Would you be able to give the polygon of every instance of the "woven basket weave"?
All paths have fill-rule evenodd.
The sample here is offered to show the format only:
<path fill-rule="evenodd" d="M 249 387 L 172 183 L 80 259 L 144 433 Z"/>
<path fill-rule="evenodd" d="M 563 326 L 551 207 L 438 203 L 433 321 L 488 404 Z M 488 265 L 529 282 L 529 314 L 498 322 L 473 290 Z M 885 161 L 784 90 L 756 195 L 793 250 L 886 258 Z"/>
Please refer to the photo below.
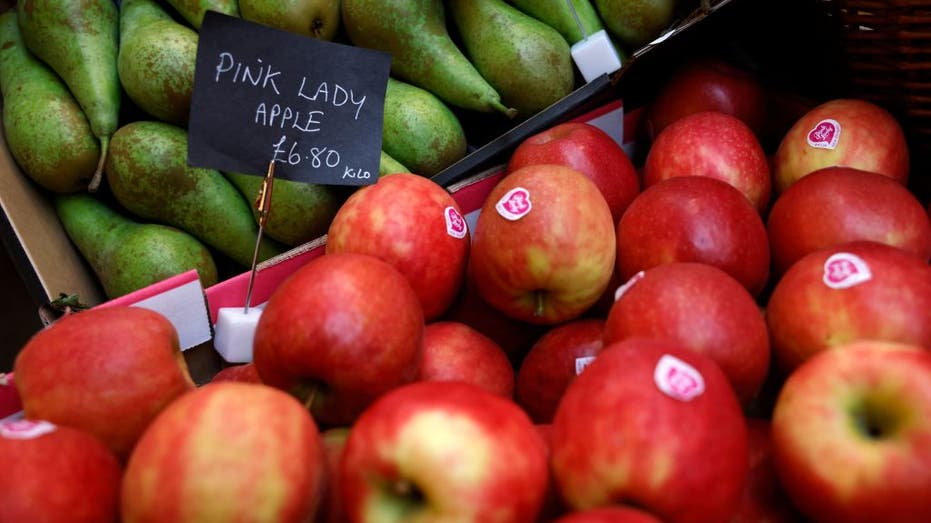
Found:
<path fill-rule="evenodd" d="M 873 101 L 889 110 L 899 118 L 913 146 L 923 154 L 931 151 L 931 0 L 818 0 L 822 3 L 838 34 L 846 61 L 848 90 L 850 95 Z"/>

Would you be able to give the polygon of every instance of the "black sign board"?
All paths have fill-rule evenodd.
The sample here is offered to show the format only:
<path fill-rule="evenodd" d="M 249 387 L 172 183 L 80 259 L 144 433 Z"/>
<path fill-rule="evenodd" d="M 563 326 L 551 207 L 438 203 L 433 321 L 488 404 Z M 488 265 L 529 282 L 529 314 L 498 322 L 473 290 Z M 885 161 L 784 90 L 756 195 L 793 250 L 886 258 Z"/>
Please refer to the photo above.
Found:
<path fill-rule="evenodd" d="M 383 52 L 313 39 L 208 10 L 199 33 L 193 98 L 188 127 L 188 163 L 192 166 L 259 175 L 265 175 L 270 161 L 275 160 L 275 177 L 313 183 L 342 185 L 365 185 L 377 181 L 382 137 L 384 100 L 390 66 L 390 55 Z"/>

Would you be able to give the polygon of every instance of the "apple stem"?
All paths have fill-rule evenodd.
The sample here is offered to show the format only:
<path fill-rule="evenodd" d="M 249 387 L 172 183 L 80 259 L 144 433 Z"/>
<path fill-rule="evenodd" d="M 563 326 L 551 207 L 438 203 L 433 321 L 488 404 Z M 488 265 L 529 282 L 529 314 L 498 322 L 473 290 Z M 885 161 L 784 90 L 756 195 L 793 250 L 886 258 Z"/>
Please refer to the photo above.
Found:
<path fill-rule="evenodd" d="M 318 388 L 317 386 L 310 387 L 306 397 L 303 403 L 304 407 L 309 411 L 311 411 L 315 398 L 317 394 Z"/>
<path fill-rule="evenodd" d="M 534 313 L 535 317 L 542 317 L 544 314 L 544 294 L 542 290 L 534 291 L 536 300 L 536 307 Z"/>

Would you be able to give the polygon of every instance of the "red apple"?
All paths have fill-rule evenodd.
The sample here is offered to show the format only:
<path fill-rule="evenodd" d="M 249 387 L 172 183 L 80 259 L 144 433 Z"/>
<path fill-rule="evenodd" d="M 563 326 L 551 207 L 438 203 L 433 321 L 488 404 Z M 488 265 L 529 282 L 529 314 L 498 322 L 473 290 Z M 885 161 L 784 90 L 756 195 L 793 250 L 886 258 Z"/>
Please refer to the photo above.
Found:
<path fill-rule="evenodd" d="M 21 400 L 15 386 L 12 373 L 4 373 L 0 372 L 0 419 L 7 417 L 21 411 L 22 405 Z"/>
<path fill-rule="evenodd" d="M 768 239 L 762 217 L 737 189 L 723 181 L 707 177 L 690 176 L 670 178 L 645 189 L 633 202 L 617 225 L 617 268 L 623 279 L 627 280 L 638 272 L 658 265 L 677 261 L 705 263 L 720 268 L 736 279 L 756 297 L 761 293 L 769 279 L 770 257 Z"/>
<path fill-rule="evenodd" d="M 249 362 L 243 364 L 231 365 L 224 368 L 217 372 L 211 380 L 212 382 L 223 381 L 234 381 L 256 383 L 261 383 L 261 380 L 256 370 L 254 362 Z"/>
<path fill-rule="evenodd" d="M 321 499 L 325 469 L 325 459 L 319 431 L 310 415 L 297 400 L 283 391 L 261 384 L 234 382 L 218 382 L 205 385 L 170 404 L 148 427 L 130 457 L 125 470 L 121 495 L 122 522 L 181 523 L 208 521 L 245 521 L 306 522 L 312 520 Z"/>
<path fill-rule="evenodd" d="M 464 381 L 478 386 L 492 393 L 510 399 L 514 396 L 515 372 L 508 357 L 500 347 L 492 340 L 466 324 L 452 321 L 438 321 L 427 324 L 424 331 L 423 352 L 418 377 L 420 381 Z"/>
<path fill-rule="evenodd" d="M 33 336 L 21 350 L 14 362 L 15 383 L 22 400 L 25 416 L 81 429 L 99 437 L 121 459 L 126 457 L 139 437 L 154 417 L 170 402 L 195 388 L 179 346 L 178 335 L 172 323 L 160 313 L 138 307 L 107 307 L 91 309 L 67 315 Z"/>
<path fill-rule="evenodd" d="M 651 514 L 647 512 L 631 507 L 613 506 L 615 507 L 605 507 L 569 513 L 559 518 L 552 521 L 552 523 L 664 523 Z"/>
<path fill-rule="evenodd" d="M 669 125 L 687 115 L 705 111 L 715 111 L 728 114 L 740 119 L 759 136 L 767 119 L 767 93 L 757 74 L 751 70 L 718 56 L 700 56 L 679 66 L 662 84 L 658 93 L 649 105 L 646 124 L 650 139 L 656 137 Z"/>
<path fill-rule="evenodd" d="M 483 299 L 476 289 L 473 279 L 468 272 L 463 290 L 441 319 L 447 321 L 456 321 L 466 324 L 489 338 L 499 345 L 506 354 L 513 365 L 518 364 L 531 346 L 548 327 L 524 322 L 511 317 L 491 306 Z"/>
<path fill-rule="evenodd" d="M 560 164 L 575 169 L 588 177 L 598 186 L 609 206 L 615 224 L 640 190 L 640 181 L 636 169 L 624 150 L 613 138 L 600 128 L 592 124 L 583 122 L 564 122 L 527 138 L 516 147 L 510 156 L 506 169 L 508 173 L 529 165 L 540 164 Z"/>
<path fill-rule="evenodd" d="M 297 270 L 275 290 L 267 303 L 256 327 L 254 342 L 254 363 L 262 382 L 290 392 L 308 405 L 316 420 L 323 425 L 348 425 L 376 397 L 397 386 L 415 380 L 422 349 L 424 322 L 423 312 L 416 294 L 405 277 L 391 265 L 374 256 L 352 253 L 334 253 L 315 258 Z"/>
<path fill-rule="evenodd" d="M 547 423 L 551 422 L 561 397 L 571 381 L 597 356 L 603 345 L 604 319 L 587 318 L 570 321 L 553 327 L 536 341 L 520 364 L 517 375 L 516 399 L 536 423 Z"/>
<path fill-rule="evenodd" d="M 797 523 L 803 520 L 786 493 L 779 481 L 772 460 L 771 422 L 767 418 L 747 418 L 749 441 L 749 473 L 738 508 L 728 523 Z"/>
<path fill-rule="evenodd" d="M 708 356 L 718 364 L 729 380 L 742 404 L 747 406 L 757 396 L 768 374 L 770 363 L 769 333 L 762 313 L 755 299 L 739 282 L 722 270 L 707 264 L 684 262 L 674 262 L 651 268 L 633 277 L 621 290 L 606 320 L 604 330 L 604 345 L 635 337 L 667 339 L 677 342 L 682 346 Z"/>
<path fill-rule="evenodd" d="M 774 270 L 780 274 L 801 257 L 815 250 L 857 240 L 869 240 L 888 244 L 912 252 L 926 260 L 931 259 L 931 221 L 923 205 L 914 194 L 901 184 L 884 175 L 843 167 L 827 167 L 811 173 L 796 182 L 776 199 L 767 219 L 767 225 Z"/>
<path fill-rule="evenodd" d="M 771 337 L 773 355 L 782 371 L 790 371 L 812 356 L 830 347 L 862 339 L 875 339 L 908 343 L 931 347 L 931 266 L 927 261 L 900 249 L 876 242 L 854 242 L 812 252 L 795 262 L 774 286 L 766 307 L 766 318 Z"/>
<path fill-rule="evenodd" d="M 537 517 L 536 521 L 539 523 L 549 523 L 566 512 L 566 508 L 561 499 L 553 476 L 551 471 L 547 471 L 547 485 L 542 508 Z M 535 427 L 544 444 L 548 462 L 551 457 L 552 449 L 552 434 L 553 432 L 551 423 L 536 423 Z"/>
<path fill-rule="evenodd" d="M 333 427 L 322 431 L 321 436 L 326 462 L 326 472 L 325 485 L 320 507 L 314 520 L 315 523 L 343 523 L 347 520 L 344 508 L 343 510 L 342 498 L 339 485 L 339 465 L 350 431 L 350 427 Z"/>
<path fill-rule="evenodd" d="M 931 419 L 931 354 L 927 347 L 871 340 L 862 340 L 819 353 L 794 370 L 785 382 L 775 405 L 772 420 L 772 459 L 783 487 L 799 509 L 815 523 L 865 523 L 870 522 L 923 523 L 931 520 L 931 427 L 927 420 Z"/>
<path fill-rule="evenodd" d="M 351 522 L 370 521 L 379 514 L 394 514 L 398 520 L 415 518 L 423 521 L 532 522 L 541 510 L 547 483 L 547 459 L 543 441 L 529 418 L 515 403 L 470 384 L 458 382 L 416 382 L 389 391 L 361 414 L 351 430 L 340 465 L 340 477 L 344 506 Z"/>
<path fill-rule="evenodd" d="M 706 176 L 727 182 L 744 194 L 750 203 L 762 214 L 768 209 L 771 195 L 771 175 L 769 161 L 758 138 L 751 129 L 738 118 L 721 112 L 708 111 L 691 114 L 680 119 L 665 128 L 650 146 L 643 169 L 644 187 L 649 187 L 665 179 L 680 176 Z"/>
<path fill-rule="evenodd" d="M 469 270 L 479 293 L 490 305 L 514 318 L 534 324 L 555 324 L 578 317 L 598 300 L 611 278 L 615 255 L 614 223 L 607 203 L 595 184 L 578 170 L 559 165 L 541 164 L 524 167 L 505 176 L 491 191 L 476 221 Z"/>
<path fill-rule="evenodd" d="M 99 439 L 81 430 L 65 426 L 59 426 L 43 420 L 0 421 L 0 463 L 4 469 L 0 477 L 0 522 L 60 523 L 112 523 L 117 521 L 122 467 L 114 453 Z"/>
<path fill-rule="evenodd" d="M 420 300 L 426 320 L 436 319 L 447 309 L 455 298 L 462 284 L 469 254 L 470 242 L 468 227 L 459 207 L 448 191 L 428 178 L 408 173 L 395 173 L 398 175 L 381 177 L 376 183 L 357 190 L 340 207 L 333 219 L 327 233 L 326 253 L 360 253 L 375 256 L 390 264 L 407 278 Z"/>
<path fill-rule="evenodd" d="M 842 99 L 829 100 L 815 107 L 798 119 L 781 140 L 774 157 L 773 185 L 776 192 L 781 193 L 802 177 L 823 167 L 842 166 L 883 174 L 903 184 L 908 180 L 910 166 L 908 145 L 902 127 L 892 114 L 877 104 L 861 99 Z"/>
<path fill-rule="evenodd" d="M 631 338 L 605 347 L 591 365 L 569 385 L 555 414 L 551 465 L 562 497 L 574 511 L 627 503 L 634 504 L 668 523 L 719 523 L 727 520 L 737 506 L 748 470 L 748 440 L 746 422 L 739 403 L 726 377 L 714 361 L 673 341 Z"/>

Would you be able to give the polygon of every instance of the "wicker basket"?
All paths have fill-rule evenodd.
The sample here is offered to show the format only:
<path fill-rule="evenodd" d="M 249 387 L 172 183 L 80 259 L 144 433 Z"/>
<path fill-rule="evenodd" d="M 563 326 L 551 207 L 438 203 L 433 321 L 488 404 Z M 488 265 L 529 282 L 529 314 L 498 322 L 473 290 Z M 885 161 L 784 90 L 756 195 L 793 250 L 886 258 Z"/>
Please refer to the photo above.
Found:
<path fill-rule="evenodd" d="M 838 37 L 845 55 L 847 74 L 847 88 L 850 95 L 871 100 L 888 109 L 899 118 L 916 153 L 926 156 L 931 150 L 931 0 L 817 0 L 823 4 L 834 28 L 839 32 Z"/>

